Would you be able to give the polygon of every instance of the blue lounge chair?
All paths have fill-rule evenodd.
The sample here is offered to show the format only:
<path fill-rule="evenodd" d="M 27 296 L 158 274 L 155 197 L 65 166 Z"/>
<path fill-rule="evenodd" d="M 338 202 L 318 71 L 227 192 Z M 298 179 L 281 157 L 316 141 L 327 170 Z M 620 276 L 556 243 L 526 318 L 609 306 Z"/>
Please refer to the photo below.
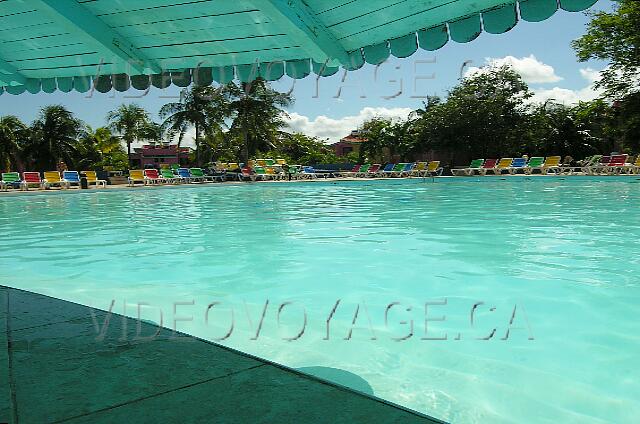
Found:
<path fill-rule="evenodd" d="M 79 189 L 81 184 L 80 181 L 80 177 L 78 172 L 76 171 L 63 171 L 63 179 L 67 184 L 69 188 L 72 184 L 76 184 Z"/>
<path fill-rule="evenodd" d="M 318 174 L 316 173 L 314 168 L 310 166 L 304 166 L 302 171 L 299 175 L 300 178 L 305 179 L 316 179 L 318 178 Z"/>
<path fill-rule="evenodd" d="M 520 170 L 524 170 L 524 169 L 527 165 L 527 159 L 525 158 L 514 158 L 509 168 L 508 167 L 508 172 L 513 175 L 517 173 L 519 169 Z"/>
<path fill-rule="evenodd" d="M 388 176 L 393 172 L 396 165 L 397 164 L 391 163 L 387 163 L 385 166 L 379 173 L 382 176 Z"/>
<path fill-rule="evenodd" d="M 188 168 L 178 168 L 177 171 L 177 175 L 180 181 L 188 183 L 192 182 L 193 180 L 192 176 Z"/>

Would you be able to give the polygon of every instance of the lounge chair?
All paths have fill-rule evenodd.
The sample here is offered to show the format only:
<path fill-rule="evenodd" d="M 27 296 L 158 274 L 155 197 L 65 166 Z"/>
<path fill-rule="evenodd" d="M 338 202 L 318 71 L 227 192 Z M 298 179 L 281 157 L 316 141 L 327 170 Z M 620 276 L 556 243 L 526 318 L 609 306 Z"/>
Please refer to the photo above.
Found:
<path fill-rule="evenodd" d="M 63 179 L 67 184 L 67 188 L 70 188 L 72 184 L 76 184 L 78 188 L 81 188 L 81 184 L 80 177 L 79 173 L 76 171 L 63 171 Z"/>
<path fill-rule="evenodd" d="M 390 175 L 394 170 L 396 168 L 397 164 L 391 163 L 387 163 L 384 168 L 380 171 L 380 176 L 386 177 Z"/>
<path fill-rule="evenodd" d="M 43 186 L 46 190 L 56 185 L 62 189 L 65 189 L 69 187 L 68 183 L 63 179 L 61 177 L 59 171 L 45 171 L 44 173 Z"/>
<path fill-rule="evenodd" d="M 373 164 L 369 169 L 365 177 L 377 177 L 380 175 L 381 165 L 379 164 Z"/>
<path fill-rule="evenodd" d="M 481 167 L 475 170 L 474 172 L 478 171 L 478 175 L 484 176 L 489 172 L 494 173 L 494 169 L 495 169 L 498 163 L 498 159 L 486 159 Z"/>
<path fill-rule="evenodd" d="M 424 174 L 424 176 L 441 176 L 443 172 L 443 168 L 440 165 L 441 161 L 432 161 L 428 163 L 427 168 Z"/>
<path fill-rule="evenodd" d="M 217 180 L 222 181 L 222 176 L 211 176 L 205 175 L 203 170 L 200 168 L 191 168 L 190 171 L 193 179 L 194 178 L 203 178 L 203 181 L 207 182 L 208 181 L 212 182 Z"/>
<path fill-rule="evenodd" d="M 146 176 L 145 178 L 144 170 L 130 170 L 129 172 L 128 181 L 128 185 L 132 187 L 135 186 L 136 181 L 145 185 L 147 184 Z"/>
<path fill-rule="evenodd" d="M 144 172 L 145 182 L 148 184 L 157 184 L 166 183 L 165 179 L 162 177 L 157 169 L 145 169 Z"/>
<path fill-rule="evenodd" d="M 182 179 L 181 178 L 176 176 L 171 169 L 167 168 L 161 168 L 160 171 L 160 177 L 163 182 L 171 184 L 175 184 L 180 183 Z"/>
<path fill-rule="evenodd" d="M 485 161 L 484 159 L 476 159 L 471 161 L 470 165 L 466 168 L 456 169 L 452 169 L 451 171 L 454 176 L 471 176 L 483 166 Z M 495 167 L 495 162 L 494 165 Z"/>
<path fill-rule="evenodd" d="M 20 189 L 21 183 L 22 181 L 18 172 L 9 172 L 7 173 L 2 173 L 2 178 L 0 181 L 0 190 L 7 191 L 9 187 L 14 187 L 12 188 Z"/>
<path fill-rule="evenodd" d="M 427 168 L 428 164 L 427 162 L 416 162 L 411 172 L 411 176 L 414 177 L 422 177 Z"/>
<path fill-rule="evenodd" d="M 273 180 L 271 175 L 267 173 L 265 168 L 261 166 L 257 166 L 254 168 L 255 174 L 255 180 L 265 181 L 269 180 Z"/>
<path fill-rule="evenodd" d="M 633 162 L 624 167 L 623 167 L 622 171 L 625 173 L 630 174 L 640 174 L 640 155 L 638 155 L 635 160 L 635 162 Z"/>
<path fill-rule="evenodd" d="M 276 164 L 282 166 L 280 165 L 284 165 L 286 164 L 286 160 L 284 159 L 276 159 Z"/>
<path fill-rule="evenodd" d="M 300 178 L 305 179 L 316 179 L 318 178 L 318 174 L 316 173 L 314 168 L 310 166 L 304 166 L 301 173 L 299 175 Z"/>
<path fill-rule="evenodd" d="M 609 163 L 602 171 L 604 173 L 610 175 L 617 175 L 621 173 L 629 164 L 627 164 L 628 155 L 623 154 L 621 155 L 613 155 Z"/>
<path fill-rule="evenodd" d="M 540 170 L 543 175 L 547 175 L 550 171 L 557 174 L 562 172 L 561 161 L 562 160 L 561 156 L 551 156 L 546 158 L 546 159 Z"/>
<path fill-rule="evenodd" d="M 44 184 L 42 180 L 39 172 L 23 172 L 22 176 L 22 180 L 20 184 L 21 190 L 28 190 L 30 186 L 36 185 L 38 188 L 42 189 L 44 188 Z"/>
<path fill-rule="evenodd" d="M 531 158 L 530 158 L 524 169 L 525 174 L 529 175 L 533 174 L 533 172 L 537 170 L 538 170 L 541 174 L 545 163 L 545 158 L 543 157 L 533 157 Z"/>
<path fill-rule="evenodd" d="M 97 187 L 99 186 L 106 187 L 107 183 L 107 181 L 98 179 L 96 171 L 82 171 L 81 173 L 84 175 L 87 180 L 87 182 L 89 186 L 93 184 Z"/>
<path fill-rule="evenodd" d="M 601 173 L 608 166 L 611 161 L 611 156 L 600 156 L 596 163 L 597 156 L 595 156 L 586 162 L 588 163 L 582 167 L 582 172 L 591 175 L 595 175 Z"/>
<path fill-rule="evenodd" d="M 253 167 L 247 166 L 246 166 L 241 169 L 241 173 L 239 175 L 239 179 L 242 181 L 250 181 L 255 182 L 256 180 L 256 174 Z"/>
<path fill-rule="evenodd" d="M 274 180 L 278 180 L 282 179 L 282 175 L 281 172 L 278 171 L 275 166 L 267 166 L 265 169 L 266 173 L 271 176 L 272 179 Z"/>
<path fill-rule="evenodd" d="M 361 169 L 364 165 L 360 164 L 356 164 L 350 171 L 342 172 L 338 174 L 341 177 L 352 177 L 359 173 Z"/>
<path fill-rule="evenodd" d="M 365 164 L 361 166 L 358 172 L 356 172 L 353 176 L 357 178 L 366 177 L 368 173 L 370 168 L 371 168 L 371 164 Z"/>
<path fill-rule="evenodd" d="M 187 168 L 178 168 L 177 170 L 177 174 L 183 182 L 188 183 L 190 183 L 194 181 L 198 182 L 202 182 L 203 180 L 199 178 L 194 179 L 189 169 Z"/>
<path fill-rule="evenodd" d="M 511 164 L 508 169 L 509 174 L 513 175 L 517 174 L 519 170 L 524 170 L 527 164 L 527 159 L 525 158 L 514 158 Z"/>
<path fill-rule="evenodd" d="M 495 175 L 502 175 L 503 172 L 509 172 L 509 168 L 510 168 L 513 162 L 513 158 L 501 158 L 495 166 L 495 167 L 491 169 L 487 169 L 487 172 L 491 172 Z"/>

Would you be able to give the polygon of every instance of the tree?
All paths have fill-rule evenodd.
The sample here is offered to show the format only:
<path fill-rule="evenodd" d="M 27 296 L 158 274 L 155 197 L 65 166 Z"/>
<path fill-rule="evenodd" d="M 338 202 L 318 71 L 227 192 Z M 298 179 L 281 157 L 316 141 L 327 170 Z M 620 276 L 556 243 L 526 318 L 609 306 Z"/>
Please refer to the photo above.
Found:
<path fill-rule="evenodd" d="M 127 153 L 129 164 L 131 156 L 131 144 L 138 139 L 144 139 L 149 130 L 150 119 L 148 114 L 145 109 L 135 104 L 123 104 L 115 110 L 108 113 L 107 118 L 108 125 L 110 129 L 118 134 L 125 141 L 127 148 Z"/>
<path fill-rule="evenodd" d="M 9 115 L 0 117 L 0 170 L 8 172 L 17 167 L 21 162 L 21 155 L 23 146 L 25 141 L 28 137 L 28 128 L 20 119 L 15 116 Z"/>
<path fill-rule="evenodd" d="M 283 133 L 278 141 L 276 149 L 269 152 L 272 157 L 286 159 L 289 164 L 319 164 L 336 163 L 340 161 L 337 157 L 333 149 L 321 140 L 315 137 L 311 137 L 300 133 L 291 133 L 293 134 Z"/>
<path fill-rule="evenodd" d="M 202 134 L 210 134 L 221 131 L 229 112 L 228 105 L 222 91 L 210 86 L 193 86 L 192 88 L 183 90 L 181 94 L 181 101 L 166 104 L 161 109 L 159 114 L 164 120 L 162 127 L 171 138 L 177 136 L 179 147 L 187 131 L 193 127 L 195 131 L 196 161 L 199 167 L 202 163 L 200 146 Z"/>
<path fill-rule="evenodd" d="M 238 86 L 233 82 L 226 85 L 223 90 L 228 100 L 233 122 L 230 128 L 231 136 L 239 135 L 243 143 L 241 153 L 241 160 L 245 162 L 258 151 L 268 151 L 273 149 L 280 133 L 280 129 L 286 125 L 285 119 L 286 113 L 282 108 L 289 106 L 294 102 L 290 94 L 277 92 L 261 77 L 250 83 L 242 83 Z"/>
<path fill-rule="evenodd" d="M 25 155 L 39 169 L 56 169 L 58 162 L 63 161 L 69 166 L 74 167 L 78 158 L 78 139 L 85 125 L 63 106 L 59 105 L 45 106 L 31 126 L 31 136 L 25 147 Z"/>
<path fill-rule="evenodd" d="M 109 128 L 103 127 L 99 127 L 94 130 L 87 125 L 80 141 L 81 149 L 86 157 L 84 169 L 90 169 L 94 168 L 101 169 L 106 169 L 121 170 L 126 168 L 128 164 L 127 155 L 118 136 L 113 135 Z"/>
<path fill-rule="evenodd" d="M 433 98 L 425 105 L 425 109 L 415 113 L 418 118 L 413 123 L 412 134 L 416 134 L 415 139 L 416 145 L 411 147 L 411 151 L 436 149 L 448 153 L 451 163 L 464 163 L 472 157 L 498 157 L 502 155 L 516 155 L 526 153 L 522 150 L 526 144 L 527 99 L 532 96 L 527 85 L 517 73 L 508 67 L 490 67 L 464 79 L 448 93 L 447 98 L 443 101 Z"/>
<path fill-rule="evenodd" d="M 601 73 L 602 78 L 596 82 L 596 86 L 604 89 L 608 98 L 619 99 L 630 93 L 637 92 L 640 88 L 640 2 L 632 0 L 614 0 L 614 7 L 613 12 L 590 12 L 591 20 L 587 27 L 587 33 L 573 42 L 572 45 L 580 61 L 586 61 L 590 59 L 610 60 L 610 66 Z"/>

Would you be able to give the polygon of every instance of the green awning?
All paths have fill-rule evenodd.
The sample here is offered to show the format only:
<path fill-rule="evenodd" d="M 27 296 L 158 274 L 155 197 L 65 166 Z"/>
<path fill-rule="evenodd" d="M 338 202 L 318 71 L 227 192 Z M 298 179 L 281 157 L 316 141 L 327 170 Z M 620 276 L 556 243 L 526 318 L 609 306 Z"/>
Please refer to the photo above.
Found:
<path fill-rule="evenodd" d="M 215 81 L 224 83 L 234 79 L 249 81 L 259 76 L 274 81 L 286 75 L 300 79 L 312 73 L 322 76 L 334 75 L 341 68 L 356 70 L 366 63 L 381 64 L 391 55 L 401 58 L 410 56 L 419 49 L 438 50 L 450 40 L 461 43 L 471 42 L 483 31 L 496 34 L 508 31 L 520 20 L 536 22 L 549 18 L 560 8 L 569 11 L 581 11 L 593 5 L 595 0 L 253 0 L 5 0 L 0 3 L 0 93 L 6 91 L 12 94 L 63 91 L 126 91 L 131 87 L 144 91 L 151 86 L 164 88 L 172 84 L 183 87 L 192 83 L 208 85 Z"/>

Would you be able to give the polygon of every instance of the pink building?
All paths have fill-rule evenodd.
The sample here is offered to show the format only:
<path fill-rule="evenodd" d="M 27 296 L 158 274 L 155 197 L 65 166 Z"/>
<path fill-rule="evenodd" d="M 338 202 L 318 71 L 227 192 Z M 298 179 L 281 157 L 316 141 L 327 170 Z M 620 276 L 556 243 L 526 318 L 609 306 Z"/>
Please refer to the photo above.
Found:
<path fill-rule="evenodd" d="M 357 130 L 353 130 L 349 136 L 343 138 L 338 142 L 331 145 L 335 152 L 337 156 L 345 156 L 351 153 L 355 152 L 359 152 L 361 144 L 367 141 L 367 139 L 361 135 L 361 133 Z"/>
<path fill-rule="evenodd" d="M 189 156 L 191 149 L 187 147 L 181 147 L 179 150 L 177 145 L 161 145 L 149 144 L 139 148 L 134 148 L 134 152 L 131 153 L 131 157 L 132 167 L 141 168 L 152 166 L 158 168 L 162 165 L 170 166 L 175 164 L 183 166 L 188 164 L 189 160 Z"/>

